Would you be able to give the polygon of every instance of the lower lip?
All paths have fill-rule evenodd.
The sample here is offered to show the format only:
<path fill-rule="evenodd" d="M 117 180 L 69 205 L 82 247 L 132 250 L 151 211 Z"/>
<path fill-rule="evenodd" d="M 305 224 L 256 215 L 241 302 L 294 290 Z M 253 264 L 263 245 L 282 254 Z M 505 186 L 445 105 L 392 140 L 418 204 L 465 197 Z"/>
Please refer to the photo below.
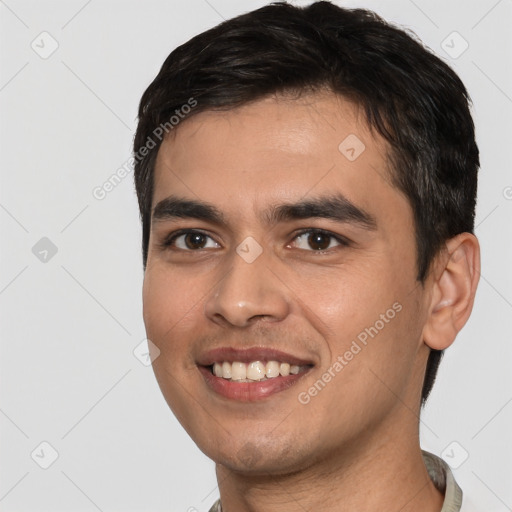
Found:
<path fill-rule="evenodd" d="M 308 373 L 309 369 L 298 374 L 286 376 L 281 376 L 262 381 L 248 382 L 237 382 L 218 377 L 212 374 L 210 367 L 206 367 L 200 366 L 199 368 L 206 382 L 211 389 L 220 395 L 233 400 L 250 402 L 260 400 L 287 389 L 294 385 Z"/>

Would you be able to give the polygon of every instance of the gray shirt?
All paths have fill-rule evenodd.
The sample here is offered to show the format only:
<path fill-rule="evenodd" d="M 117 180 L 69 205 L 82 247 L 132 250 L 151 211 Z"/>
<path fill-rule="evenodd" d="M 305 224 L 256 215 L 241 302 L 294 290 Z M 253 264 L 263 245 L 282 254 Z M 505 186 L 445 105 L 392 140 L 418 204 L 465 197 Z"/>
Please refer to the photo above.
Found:
<path fill-rule="evenodd" d="M 462 491 L 456 482 L 450 468 L 446 462 L 439 457 L 429 452 L 422 450 L 423 457 L 429 476 L 436 487 L 444 496 L 444 500 L 442 508 L 439 512 L 457 512 L 461 511 L 462 499 Z M 209 512 L 222 512 L 220 499 L 214 503 Z"/>

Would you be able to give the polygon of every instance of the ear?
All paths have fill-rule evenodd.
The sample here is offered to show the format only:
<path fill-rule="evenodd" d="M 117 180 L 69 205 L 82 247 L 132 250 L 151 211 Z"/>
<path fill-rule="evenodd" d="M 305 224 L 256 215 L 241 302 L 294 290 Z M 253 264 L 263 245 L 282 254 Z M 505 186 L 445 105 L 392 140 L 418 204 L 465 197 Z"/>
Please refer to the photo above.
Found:
<path fill-rule="evenodd" d="M 441 252 L 433 268 L 432 276 L 433 280 L 431 301 L 427 321 L 423 330 L 423 340 L 431 349 L 443 350 L 452 344 L 457 334 L 465 324 L 469 317 L 472 310 L 476 291 L 480 275 L 480 247 L 477 239 L 472 233 L 462 233 L 447 241 L 445 249 Z"/>

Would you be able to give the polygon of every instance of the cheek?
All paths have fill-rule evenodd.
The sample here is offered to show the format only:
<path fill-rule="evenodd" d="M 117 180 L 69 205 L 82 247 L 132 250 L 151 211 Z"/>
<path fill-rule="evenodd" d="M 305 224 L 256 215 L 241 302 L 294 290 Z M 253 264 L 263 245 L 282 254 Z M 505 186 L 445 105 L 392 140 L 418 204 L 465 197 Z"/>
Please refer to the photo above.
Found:
<path fill-rule="evenodd" d="M 411 293 L 417 285 L 405 268 L 400 272 L 392 267 L 389 261 L 379 261 L 370 258 L 360 266 L 341 267 L 337 269 L 329 269 L 321 276 L 307 278 L 300 294 L 301 301 L 308 306 L 304 311 L 310 311 L 309 320 L 325 339 L 329 353 L 324 356 L 324 371 L 340 356 L 349 361 L 343 373 L 347 379 L 358 381 L 372 378 L 368 367 L 392 382 L 395 373 L 407 372 L 414 359 L 421 328 L 421 320 L 415 293 Z"/>
<path fill-rule="evenodd" d="M 161 330 L 165 328 L 170 329 L 186 319 L 188 314 L 193 314 L 197 305 L 201 300 L 201 287 L 195 285 L 193 276 L 188 273 L 184 275 L 176 271 L 153 266 L 152 270 L 146 273 L 143 286 L 143 314 L 146 325 Z"/>
<path fill-rule="evenodd" d="M 193 285 L 190 278 L 185 279 L 178 274 L 167 269 L 163 270 L 153 266 L 145 275 L 143 287 L 143 316 L 147 337 L 158 347 L 159 355 L 154 360 L 152 366 L 155 375 L 164 397 L 172 411 L 185 426 L 187 418 L 186 411 L 190 406 L 188 393 L 183 393 L 184 389 L 194 389 L 196 380 L 191 381 L 190 376 L 197 371 L 189 351 L 190 342 L 197 334 L 198 324 L 198 309 L 202 293 L 195 291 L 198 287 Z"/>
<path fill-rule="evenodd" d="M 302 274 L 303 284 L 297 283 L 297 287 L 303 287 L 300 293 L 301 299 L 316 315 L 321 322 L 318 322 L 326 336 L 340 341 L 342 345 L 378 320 L 380 315 L 390 308 L 397 299 L 398 291 L 388 283 L 386 277 L 390 272 L 385 272 L 381 264 L 375 259 L 368 259 L 364 264 L 343 266 L 328 269 L 320 275 L 309 276 Z"/>
<path fill-rule="evenodd" d="M 175 272 L 161 271 L 154 267 L 146 273 L 143 286 L 143 316 L 147 337 L 159 348 L 161 357 L 156 362 L 155 370 L 163 364 L 169 366 L 168 370 L 174 373 L 181 370 L 183 365 L 189 366 L 187 350 L 187 339 L 190 339 L 198 325 L 197 316 L 202 303 L 201 298 L 200 287 L 196 286 L 190 278 L 185 279 Z M 172 361 L 171 365 L 167 364 Z"/>

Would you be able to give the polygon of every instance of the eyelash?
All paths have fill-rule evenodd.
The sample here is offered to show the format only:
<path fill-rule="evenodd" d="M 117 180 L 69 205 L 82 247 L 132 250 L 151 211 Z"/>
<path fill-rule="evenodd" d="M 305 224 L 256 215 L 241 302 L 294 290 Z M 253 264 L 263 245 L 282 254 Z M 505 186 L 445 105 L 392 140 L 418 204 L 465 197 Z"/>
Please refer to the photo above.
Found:
<path fill-rule="evenodd" d="M 305 234 L 321 234 L 335 240 L 343 247 L 347 247 L 351 245 L 348 239 L 335 234 L 329 231 L 319 228 L 306 228 L 294 234 L 293 240 Z M 183 235 L 192 234 L 200 234 L 213 239 L 210 235 L 202 231 L 193 229 L 182 229 L 171 233 L 167 236 L 164 239 L 159 245 L 161 249 L 166 250 L 170 249 L 173 245 L 176 239 Z M 331 252 L 333 248 L 321 251 L 319 250 L 306 251 L 316 254 L 327 254 Z M 177 248 L 171 250 L 176 250 L 193 253 L 201 251 L 205 249 L 198 249 L 194 250 Z M 304 248 L 299 250 L 305 250 Z"/>

